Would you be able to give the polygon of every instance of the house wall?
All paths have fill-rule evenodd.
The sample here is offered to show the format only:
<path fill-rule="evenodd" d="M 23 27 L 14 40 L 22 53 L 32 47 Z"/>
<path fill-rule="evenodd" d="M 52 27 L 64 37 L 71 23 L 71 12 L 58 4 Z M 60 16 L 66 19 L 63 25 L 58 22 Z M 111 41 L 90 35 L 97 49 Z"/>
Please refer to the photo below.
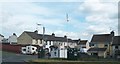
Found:
<path fill-rule="evenodd" d="M 96 47 L 101 48 L 107 48 L 109 46 L 109 44 L 107 44 L 108 46 L 105 46 L 105 44 L 106 42 L 103 43 L 101 42 L 97 43 L 95 43 L 94 46 L 91 46 L 92 48 Z"/>
<path fill-rule="evenodd" d="M 70 42 L 69 41 L 68 45 L 70 48 L 74 48 L 78 45 L 76 43 Z"/>
<path fill-rule="evenodd" d="M 103 57 L 106 58 L 107 56 L 107 52 L 106 51 L 104 52 L 99 52 L 98 55 L 99 57 Z"/>
<path fill-rule="evenodd" d="M 0 43 L 2 43 L 2 40 L 5 38 L 0 36 Z"/>
<path fill-rule="evenodd" d="M 29 35 L 24 32 L 17 38 L 18 44 L 32 44 L 32 39 Z"/>
<path fill-rule="evenodd" d="M 41 45 L 42 44 L 42 40 L 38 39 L 37 42 L 38 40 L 38 45 Z"/>
<path fill-rule="evenodd" d="M 45 47 L 46 48 L 48 48 L 50 53 L 50 47 L 52 44 L 53 46 L 53 41 L 48 41 L 45 43 L 47 43 Z"/>
<path fill-rule="evenodd" d="M 112 47 L 112 56 L 114 57 L 115 56 L 115 52 L 116 50 L 120 50 L 120 46 L 119 44 L 118 49 L 115 49 L 115 45 L 113 46 Z"/>
<path fill-rule="evenodd" d="M 90 48 L 89 43 L 88 41 L 86 44 L 86 48 L 89 49 Z"/>
<path fill-rule="evenodd" d="M 37 44 L 37 40 L 36 39 L 32 39 L 32 43 L 33 45 Z"/>
<path fill-rule="evenodd" d="M 8 38 L 8 42 L 11 44 L 17 43 L 17 36 L 13 35 Z"/>
<path fill-rule="evenodd" d="M 59 56 L 61 58 L 67 58 L 67 49 L 61 48 L 60 47 Z"/>
<path fill-rule="evenodd" d="M 99 58 L 100 57 L 102 57 L 106 58 L 107 56 L 107 51 L 103 52 L 103 51 L 99 52 L 88 52 L 88 55 L 92 55 L 94 53 L 98 53 Z"/>
<path fill-rule="evenodd" d="M 96 45 L 98 46 L 96 47 L 100 48 L 104 48 L 104 44 L 100 43 Z"/>
<path fill-rule="evenodd" d="M 65 48 L 66 45 L 67 47 L 67 42 L 59 42 L 60 48 Z"/>
<path fill-rule="evenodd" d="M 59 58 L 59 49 L 52 48 L 51 52 L 50 50 L 51 58 Z"/>

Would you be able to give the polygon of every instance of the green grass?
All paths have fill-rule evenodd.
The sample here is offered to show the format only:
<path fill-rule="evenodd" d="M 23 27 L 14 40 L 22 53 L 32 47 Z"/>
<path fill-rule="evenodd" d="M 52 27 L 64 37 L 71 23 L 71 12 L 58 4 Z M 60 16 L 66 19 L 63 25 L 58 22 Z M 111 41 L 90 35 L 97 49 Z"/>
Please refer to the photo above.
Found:
<path fill-rule="evenodd" d="M 47 59 L 34 59 L 36 60 L 32 60 L 28 63 L 33 64 L 120 64 L 120 62 L 118 61 L 73 61 L 65 60 L 61 60 Z"/>
<path fill-rule="evenodd" d="M 32 62 L 59 62 L 66 61 L 68 60 L 63 60 L 51 59 L 37 59 L 33 60 L 29 60 Z"/>

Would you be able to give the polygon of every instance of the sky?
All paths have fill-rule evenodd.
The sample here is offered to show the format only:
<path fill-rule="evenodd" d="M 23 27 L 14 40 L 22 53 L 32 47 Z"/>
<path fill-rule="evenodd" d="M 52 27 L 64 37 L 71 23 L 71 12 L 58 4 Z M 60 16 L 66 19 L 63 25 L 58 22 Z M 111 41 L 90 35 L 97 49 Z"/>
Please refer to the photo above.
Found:
<path fill-rule="evenodd" d="M 59 1 L 51 0 L 43 0 L 45 1 L 39 0 L 19 0 L 21 1 L 15 0 L 1 0 L 0 3 L 0 28 L 0 34 L 4 35 L 7 39 L 12 33 L 16 33 L 18 37 L 19 37 L 20 34 L 25 31 L 32 31 L 32 32 L 36 30 L 37 27 L 38 29 L 40 34 L 42 34 L 42 29 L 44 25 L 45 29 L 45 34 L 50 34 L 55 33 L 56 36 L 60 36 L 62 37 L 67 34 L 68 38 L 77 39 L 85 39 L 90 40 L 94 33 L 95 34 L 104 34 L 109 33 L 113 30 L 115 31 L 115 35 L 118 35 L 118 2 L 119 0 L 97 0 L 80 0 L 82 1 L 76 0 L 63 0 Z M 67 13 L 69 22 L 67 22 L 66 15 Z M 42 24 L 41 26 L 37 26 L 37 24 Z"/>

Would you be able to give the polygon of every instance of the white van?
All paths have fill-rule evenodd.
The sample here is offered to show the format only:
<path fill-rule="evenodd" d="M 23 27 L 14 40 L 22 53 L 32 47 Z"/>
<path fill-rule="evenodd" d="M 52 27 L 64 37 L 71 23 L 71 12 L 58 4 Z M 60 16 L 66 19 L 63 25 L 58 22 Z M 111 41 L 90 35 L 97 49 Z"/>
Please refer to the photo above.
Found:
<path fill-rule="evenodd" d="M 26 46 L 21 48 L 22 55 L 23 54 L 37 54 L 38 53 L 37 48 L 38 47 L 33 46 L 29 45 L 31 46 Z"/>

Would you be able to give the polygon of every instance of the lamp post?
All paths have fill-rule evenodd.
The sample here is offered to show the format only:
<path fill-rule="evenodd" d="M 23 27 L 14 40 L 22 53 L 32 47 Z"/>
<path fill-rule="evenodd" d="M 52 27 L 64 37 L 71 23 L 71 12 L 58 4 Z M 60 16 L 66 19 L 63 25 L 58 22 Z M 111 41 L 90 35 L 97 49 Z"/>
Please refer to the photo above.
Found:
<path fill-rule="evenodd" d="M 43 37 L 43 41 L 42 44 L 43 42 L 43 47 L 41 48 L 40 46 L 38 49 L 38 58 L 44 58 L 45 53 L 44 48 L 45 48 L 44 41 L 45 28 L 42 24 L 37 24 L 37 26 L 43 26 L 43 34 L 42 39 Z"/>
<path fill-rule="evenodd" d="M 43 37 L 42 35 L 43 39 L 43 44 L 44 42 L 44 40 L 45 28 L 43 24 L 38 24 L 37 22 L 37 28 L 38 30 L 38 26 L 42 26 L 43 30 Z"/>

